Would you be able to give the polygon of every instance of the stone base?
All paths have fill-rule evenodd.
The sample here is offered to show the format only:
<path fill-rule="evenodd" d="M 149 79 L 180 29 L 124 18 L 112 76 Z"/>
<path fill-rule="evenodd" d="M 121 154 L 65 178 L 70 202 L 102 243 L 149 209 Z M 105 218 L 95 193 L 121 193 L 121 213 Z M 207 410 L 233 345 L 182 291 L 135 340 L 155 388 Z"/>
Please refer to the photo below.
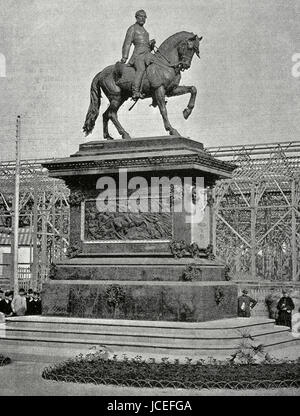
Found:
<path fill-rule="evenodd" d="M 43 284 L 43 315 L 50 316 L 60 316 L 115 319 L 173 321 L 196 322 L 235 317 L 237 312 L 237 288 L 235 284 L 227 282 L 196 282 L 122 281 L 113 280 L 109 281 L 74 281 L 58 280 Z"/>
<path fill-rule="evenodd" d="M 48 169 L 51 177 L 62 178 L 70 189 L 70 240 L 69 255 L 76 256 L 71 260 L 60 261 L 51 271 L 52 281 L 43 285 L 43 315 L 49 315 L 112 319 L 195 322 L 236 317 L 237 289 L 235 284 L 226 282 L 225 266 L 217 260 L 212 261 L 212 209 L 211 188 L 219 178 L 229 178 L 235 166 L 216 159 L 204 151 L 201 143 L 187 138 L 166 136 L 141 138 L 130 140 L 92 142 L 81 144 L 78 152 L 68 158 L 54 160 L 43 165 Z M 114 185 L 111 200 L 114 206 L 113 210 L 99 209 L 99 194 L 107 180 Z M 141 189 L 139 206 L 132 205 L 137 189 Z M 175 260 L 174 255 L 185 256 Z M 167 186 L 167 192 L 162 191 Z"/>
<path fill-rule="evenodd" d="M 190 265 L 194 271 L 193 281 L 225 281 L 224 265 L 215 261 L 204 259 L 183 258 L 179 259 L 168 257 L 124 256 L 103 256 L 101 257 L 77 257 L 73 259 L 61 261 L 56 263 L 55 280 L 105 280 L 164 281 L 182 281 L 182 275 Z"/>

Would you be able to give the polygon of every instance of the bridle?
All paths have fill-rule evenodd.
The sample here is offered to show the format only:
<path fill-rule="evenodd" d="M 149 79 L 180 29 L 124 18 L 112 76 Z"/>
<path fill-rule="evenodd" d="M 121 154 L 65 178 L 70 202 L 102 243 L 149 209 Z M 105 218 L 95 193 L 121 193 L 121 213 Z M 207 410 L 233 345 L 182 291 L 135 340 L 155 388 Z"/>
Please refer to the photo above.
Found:
<path fill-rule="evenodd" d="M 155 46 L 154 46 L 156 54 L 158 54 L 168 63 L 161 63 L 164 66 L 170 67 L 176 69 L 174 70 L 184 71 L 185 69 L 183 66 L 184 62 L 180 61 L 176 64 L 172 64 L 168 58 Z M 158 66 L 159 65 L 161 64 L 159 62 L 155 61 L 154 64 L 155 62 Z"/>
<path fill-rule="evenodd" d="M 164 59 L 167 62 L 165 63 L 161 63 L 164 66 L 170 67 L 183 72 L 183 71 L 188 68 L 184 68 L 183 64 L 186 62 L 180 61 L 176 64 L 172 64 L 168 58 L 155 46 L 154 47 L 155 53 L 160 55 L 160 57 Z M 160 63 L 159 62 L 155 61 L 156 64 L 160 65 Z M 182 58 L 186 58 L 184 55 Z M 187 42 L 185 41 L 184 41 L 185 43 Z"/>

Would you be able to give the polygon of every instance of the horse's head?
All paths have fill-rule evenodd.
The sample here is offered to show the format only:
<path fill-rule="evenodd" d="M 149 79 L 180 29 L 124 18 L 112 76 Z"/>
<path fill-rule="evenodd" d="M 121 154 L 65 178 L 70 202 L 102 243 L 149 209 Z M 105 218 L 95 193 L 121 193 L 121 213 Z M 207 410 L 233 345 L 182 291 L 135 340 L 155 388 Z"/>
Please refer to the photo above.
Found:
<path fill-rule="evenodd" d="M 202 41 L 202 35 L 199 39 L 198 35 L 192 35 L 194 36 L 188 38 L 188 39 L 184 40 L 178 45 L 179 69 L 183 71 L 189 68 L 190 68 L 191 64 L 194 54 L 195 54 L 200 58 L 199 46 L 201 39 Z"/>

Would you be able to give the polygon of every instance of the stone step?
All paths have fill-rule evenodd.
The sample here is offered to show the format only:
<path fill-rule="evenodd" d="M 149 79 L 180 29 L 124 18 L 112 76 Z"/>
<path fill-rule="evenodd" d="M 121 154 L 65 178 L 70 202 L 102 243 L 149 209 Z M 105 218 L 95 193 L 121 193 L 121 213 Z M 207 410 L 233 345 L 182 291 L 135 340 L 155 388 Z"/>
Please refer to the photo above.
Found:
<path fill-rule="evenodd" d="M 236 348 L 224 347 L 221 346 L 196 348 L 190 347 L 180 347 L 172 345 L 150 345 L 146 343 L 136 342 L 133 343 L 125 342 L 114 343 L 110 342 L 106 342 L 104 346 L 89 340 L 73 342 L 61 340 L 62 339 L 36 339 L 28 337 L 24 338 L 2 338 L 0 341 L 1 348 L 6 351 L 6 346 L 13 348 L 17 348 L 21 345 L 28 348 L 29 352 L 33 353 L 32 347 L 38 348 L 59 348 L 68 349 L 71 357 L 72 355 L 76 355 L 78 350 L 89 351 L 95 346 L 106 349 L 110 352 L 110 355 L 115 354 L 133 353 L 137 355 L 154 354 L 160 355 L 165 357 L 177 355 L 186 357 L 219 356 L 228 357 L 236 351 Z M 294 338 L 290 339 L 282 340 L 278 342 L 273 341 L 269 344 L 265 344 L 265 350 L 271 353 L 275 350 L 296 342 Z"/>
<path fill-rule="evenodd" d="M 149 348 L 169 350 L 178 350 L 186 351 L 212 349 L 219 350 L 236 349 L 241 342 L 243 338 L 233 339 L 190 339 L 186 340 L 173 338 L 167 338 L 131 336 L 120 336 L 116 333 L 115 335 L 99 336 L 98 334 L 94 337 L 89 334 L 73 334 L 73 337 L 68 336 L 63 332 L 31 332 L 30 329 L 26 331 L 7 330 L 4 338 L 1 338 L 1 343 L 6 340 L 24 342 L 32 342 L 37 344 L 44 343 L 66 345 L 73 347 L 88 345 L 92 346 L 103 345 L 110 347 L 114 349 L 120 347 L 129 348 L 129 350 L 141 348 Z M 292 337 L 288 331 L 284 331 L 266 334 L 256 338 L 253 344 L 274 345 L 284 342 L 288 342 Z"/>
<path fill-rule="evenodd" d="M 132 343 L 137 342 L 146 343 L 150 345 L 165 345 L 169 343 L 178 347 L 212 347 L 216 346 L 237 347 L 244 339 L 238 331 L 230 337 L 227 333 L 219 336 L 202 334 L 195 334 L 194 330 L 183 335 L 179 334 L 175 335 L 164 334 L 162 333 L 154 335 L 151 333 L 140 334 L 133 331 L 122 332 L 118 330 L 114 332 L 93 332 L 89 330 L 76 331 L 72 329 L 58 328 L 50 330 L 46 329 L 36 329 L 29 326 L 26 328 L 16 328 L 6 327 L 6 337 L 11 338 L 18 338 L 22 339 L 28 337 L 36 339 L 59 339 L 72 342 L 83 341 L 87 339 L 92 342 L 101 344 L 112 343 Z M 252 335 L 254 339 L 253 343 L 262 343 L 285 340 L 291 334 L 285 329 L 278 329 L 266 330 L 258 328 Z"/>
<path fill-rule="evenodd" d="M 47 362 L 62 361 L 67 358 L 101 349 L 109 352 L 110 356 L 117 354 L 120 358 L 124 353 L 130 356 L 140 355 L 144 357 L 179 357 L 183 360 L 187 357 L 203 358 L 212 357 L 219 359 L 225 359 L 235 352 L 244 332 L 257 336 L 251 343 L 255 345 L 263 344 L 268 352 L 283 349 L 290 345 L 295 345 L 295 340 L 290 333 L 288 328 L 274 325 L 274 321 L 263 318 L 233 318 L 214 321 L 194 323 L 178 322 L 114 320 L 100 319 L 53 317 L 35 316 L 7 318 L 5 326 L 6 331 L 2 328 L 0 347 L 8 356 L 9 351 L 18 359 L 34 360 Z"/>
<path fill-rule="evenodd" d="M 256 333 L 261 330 L 269 331 L 284 327 L 274 327 L 274 321 L 269 319 L 261 318 L 252 319 L 242 318 L 225 319 L 220 321 L 214 321 L 197 323 L 175 322 L 153 321 L 116 320 L 100 319 L 76 318 L 34 316 L 8 318 L 6 321 L 8 326 L 13 329 L 29 328 L 48 330 L 50 331 L 60 329 L 66 331 L 86 331 L 94 333 L 118 333 L 122 332 L 140 334 L 142 335 L 146 333 L 152 336 L 158 335 L 179 336 L 187 337 L 190 333 L 192 337 L 224 337 L 224 330 L 228 337 L 234 337 L 238 334 L 245 333 Z"/>
<path fill-rule="evenodd" d="M 236 334 L 247 333 L 255 333 L 259 330 L 272 331 L 274 328 L 279 329 L 275 327 L 273 322 L 269 322 L 258 325 L 241 326 L 234 328 L 210 328 L 198 326 L 198 327 L 192 324 L 189 326 L 167 326 L 157 324 L 152 326 L 148 325 L 135 325 L 129 323 L 118 325 L 118 323 L 104 322 L 98 324 L 96 323 L 68 323 L 66 318 L 66 322 L 58 322 L 49 320 L 45 321 L 38 320 L 26 321 L 21 321 L 15 320 L 11 321 L 7 321 L 8 327 L 17 329 L 26 328 L 29 326 L 34 329 L 46 329 L 50 331 L 59 329 L 67 331 L 89 331 L 95 333 L 100 333 L 104 332 L 113 333 L 121 331 L 128 333 L 129 332 L 133 332 L 137 334 L 142 334 L 146 333 L 154 336 L 158 334 L 162 334 L 172 336 L 188 336 L 188 334 L 195 336 L 220 337 L 224 336 L 224 332 L 225 330 L 228 336 L 236 336 Z"/>

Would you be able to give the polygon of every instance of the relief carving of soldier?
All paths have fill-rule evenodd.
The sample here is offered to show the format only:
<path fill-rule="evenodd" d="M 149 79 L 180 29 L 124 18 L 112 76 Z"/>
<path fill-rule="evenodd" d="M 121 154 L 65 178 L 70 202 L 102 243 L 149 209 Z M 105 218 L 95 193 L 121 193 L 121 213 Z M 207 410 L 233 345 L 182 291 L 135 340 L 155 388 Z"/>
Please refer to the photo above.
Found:
<path fill-rule="evenodd" d="M 129 27 L 126 34 L 122 49 L 122 57 L 121 62 L 126 63 L 130 51 L 131 45 L 134 45 L 133 53 L 127 64 L 134 66 L 136 71 L 134 83 L 132 89 L 133 94 L 132 98 L 136 100 L 140 98 L 144 98 L 140 91 L 143 75 L 146 69 L 146 66 L 151 62 L 152 56 L 151 52 L 154 48 L 156 41 L 153 39 L 149 42 L 149 34 L 144 27 L 147 16 L 145 10 L 140 10 L 135 13 L 136 23 Z"/>

